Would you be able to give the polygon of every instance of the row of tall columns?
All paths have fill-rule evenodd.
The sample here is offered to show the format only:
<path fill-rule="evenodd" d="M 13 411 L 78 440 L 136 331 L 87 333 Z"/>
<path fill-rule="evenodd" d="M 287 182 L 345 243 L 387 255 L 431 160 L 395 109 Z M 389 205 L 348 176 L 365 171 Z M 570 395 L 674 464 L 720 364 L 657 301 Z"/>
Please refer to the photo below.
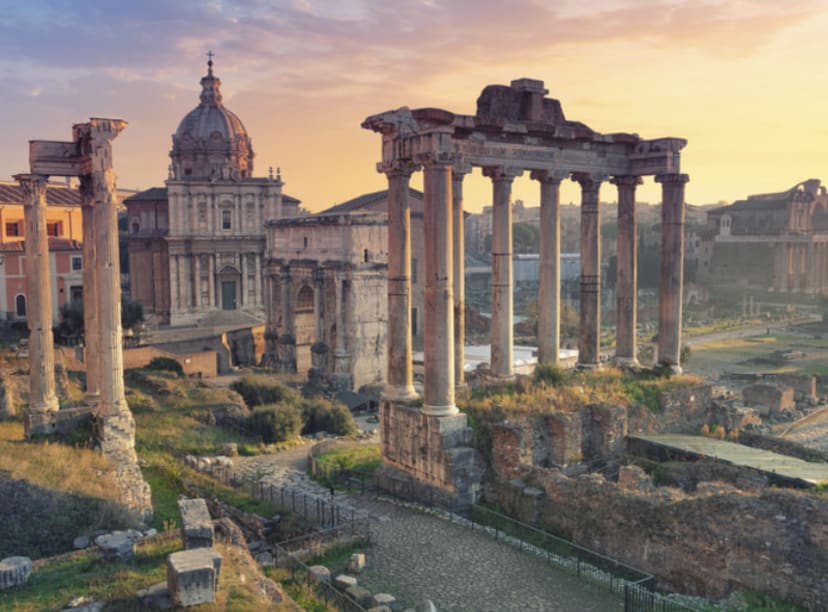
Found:
<path fill-rule="evenodd" d="M 776 245 L 774 255 L 775 281 L 772 289 L 778 292 L 792 292 L 821 293 L 828 289 L 828 247 L 825 243 L 803 242 L 784 242 Z"/>
<path fill-rule="evenodd" d="M 47 176 L 20 174 L 15 176 L 24 191 L 25 251 L 25 269 L 27 280 L 27 322 L 30 333 L 28 346 L 30 362 L 30 394 L 29 411 L 26 422 L 27 433 L 39 431 L 48 422 L 50 413 L 58 410 L 59 405 L 56 393 L 54 344 L 52 326 L 51 281 L 48 239 L 46 224 L 46 206 Z"/>

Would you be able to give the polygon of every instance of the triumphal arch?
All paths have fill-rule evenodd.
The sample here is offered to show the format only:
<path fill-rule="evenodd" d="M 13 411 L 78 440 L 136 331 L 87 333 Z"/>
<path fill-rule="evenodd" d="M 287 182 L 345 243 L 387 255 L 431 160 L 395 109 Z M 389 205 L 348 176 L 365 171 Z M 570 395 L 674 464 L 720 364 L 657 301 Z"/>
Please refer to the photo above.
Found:
<path fill-rule="evenodd" d="M 99 446 L 115 467 L 115 480 L 125 504 L 146 517 L 152 514 L 150 490 L 140 471 L 134 446 L 135 423 L 126 401 L 123 373 L 119 239 L 117 222 L 118 204 L 112 158 L 112 142 L 128 123 L 119 119 L 93 118 L 72 127 L 72 141 L 29 141 L 30 173 L 14 175 L 24 191 L 25 240 L 24 244 L 27 281 L 30 375 L 30 400 L 24 418 L 26 435 L 50 433 L 67 428 L 91 411 L 94 418 Z M 83 293 L 86 383 L 85 408 L 60 409 L 56 393 L 48 237 L 46 225 L 48 176 L 78 177 L 80 181 L 83 247 Z"/>
<path fill-rule="evenodd" d="M 557 363 L 559 354 L 560 254 L 559 186 L 567 177 L 581 186 L 579 367 L 590 369 L 600 367 L 600 225 L 599 190 L 606 181 L 618 189 L 617 362 L 636 364 L 636 316 L 637 300 L 635 190 L 646 175 L 662 185 L 662 225 L 659 300 L 658 363 L 679 370 L 683 261 L 684 187 L 689 178 L 680 172 L 680 152 L 687 140 L 676 138 L 643 139 L 632 133 L 599 134 L 582 123 L 566 119 L 559 101 L 548 97 L 542 81 L 523 78 L 513 81 L 510 86 L 489 85 L 479 95 L 476 115 L 462 115 L 435 108 L 411 109 L 405 107 L 368 117 L 361 125 L 382 135 L 382 159 L 377 168 L 388 177 L 388 376 L 382 407 L 382 445 L 386 462 L 436 486 L 461 494 L 474 494 L 466 478 L 474 470 L 465 463 L 466 422 L 455 406 L 455 385 L 463 383 L 463 177 L 478 166 L 493 184 L 491 369 L 493 376 L 508 377 L 513 374 L 512 230 L 510 193 L 513 180 L 525 173 L 539 183 L 541 210 L 538 347 L 540 363 Z M 413 388 L 410 313 L 411 296 L 409 178 L 416 170 L 424 171 L 424 228 L 426 248 L 425 274 L 424 389 L 421 402 Z"/>

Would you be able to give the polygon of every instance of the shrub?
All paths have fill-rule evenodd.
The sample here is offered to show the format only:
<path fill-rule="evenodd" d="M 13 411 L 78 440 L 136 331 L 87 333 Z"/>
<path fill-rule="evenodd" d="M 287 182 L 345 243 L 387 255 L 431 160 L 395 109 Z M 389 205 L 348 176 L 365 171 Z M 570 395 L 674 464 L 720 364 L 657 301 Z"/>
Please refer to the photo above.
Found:
<path fill-rule="evenodd" d="M 535 370 L 533 379 L 536 384 L 542 382 L 554 386 L 558 386 L 564 383 L 567 379 L 567 374 L 565 370 L 559 366 L 548 364 L 538 364 Z"/>
<path fill-rule="evenodd" d="M 300 411 L 292 405 L 284 404 L 280 405 L 269 405 L 257 407 L 248 419 L 248 427 L 251 432 L 261 436 L 265 443 L 282 442 L 297 436 L 302 428 L 302 417 Z"/>
<path fill-rule="evenodd" d="M 145 367 L 145 369 L 151 371 L 167 371 L 175 373 L 178 377 L 184 377 L 184 371 L 182 366 L 176 359 L 165 357 L 154 357 Z"/>
<path fill-rule="evenodd" d="M 342 404 L 333 402 L 326 399 L 318 397 L 302 400 L 302 413 L 304 424 L 302 434 L 310 434 L 323 431 L 338 435 L 353 435 L 359 430 L 348 408 Z"/>
<path fill-rule="evenodd" d="M 273 380 L 263 376 L 256 376 L 246 375 L 239 380 L 231 383 L 230 388 L 241 395 L 248 407 L 252 408 L 256 406 L 283 403 L 297 405 L 300 396 L 293 390 Z"/>

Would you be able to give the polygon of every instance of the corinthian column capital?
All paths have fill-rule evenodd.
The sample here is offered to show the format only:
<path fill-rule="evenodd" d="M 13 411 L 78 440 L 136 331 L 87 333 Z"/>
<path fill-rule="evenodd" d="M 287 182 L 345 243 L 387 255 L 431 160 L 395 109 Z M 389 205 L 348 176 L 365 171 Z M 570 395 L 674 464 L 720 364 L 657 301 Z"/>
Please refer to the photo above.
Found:
<path fill-rule="evenodd" d="M 570 176 L 570 172 L 565 170 L 551 169 L 535 169 L 530 172 L 530 179 L 539 181 L 541 183 L 559 183 L 566 178 Z"/>
<path fill-rule="evenodd" d="M 377 165 L 378 172 L 386 174 L 389 177 L 409 177 L 421 168 L 421 165 L 411 160 L 405 160 L 399 159 L 385 162 L 379 162 Z"/>
<path fill-rule="evenodd" d="M 642 184 L 642 179 L 640 176 L 630 175 L 616 175 L 611 178 L 609 182 L 619 187 L 634 187 Z"/>
<path fill-rule="evenodd" d="M 24 206 L 38 205 L 41 201 L 45 204 L 48 177 L 36 174 L 19 174 L 12 176 L 20 185 L 24 193 Z"/>
<path fill-rule="evenodd" d="M 525 171 L 521 168 L 506 166 L 485 166 L 483 169 L 483 175 L 489 178 L 494 182 L 512 182 L 517 177 L 521 176 Z"/>

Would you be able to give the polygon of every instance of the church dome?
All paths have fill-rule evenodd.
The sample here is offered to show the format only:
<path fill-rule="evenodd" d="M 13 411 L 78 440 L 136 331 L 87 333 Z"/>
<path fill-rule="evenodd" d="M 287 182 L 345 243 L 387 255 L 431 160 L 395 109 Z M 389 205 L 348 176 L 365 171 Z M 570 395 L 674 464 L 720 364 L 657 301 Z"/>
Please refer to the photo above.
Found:
<path fill-rule="evenodd" d="M 183 118 L 173 136 L 173 146 L 170 155 L 172 159 L 172 171 L 174 179 L 241 179 L 252 175 L 254 155 L 250 138 L 241 120 L 223 105 L 220 89 L 221 80 L 213 74 L 212 56 L 208 62 L 208 74 L 201 79 L 202 91 L 200 97 L 200 104 Z"/>

